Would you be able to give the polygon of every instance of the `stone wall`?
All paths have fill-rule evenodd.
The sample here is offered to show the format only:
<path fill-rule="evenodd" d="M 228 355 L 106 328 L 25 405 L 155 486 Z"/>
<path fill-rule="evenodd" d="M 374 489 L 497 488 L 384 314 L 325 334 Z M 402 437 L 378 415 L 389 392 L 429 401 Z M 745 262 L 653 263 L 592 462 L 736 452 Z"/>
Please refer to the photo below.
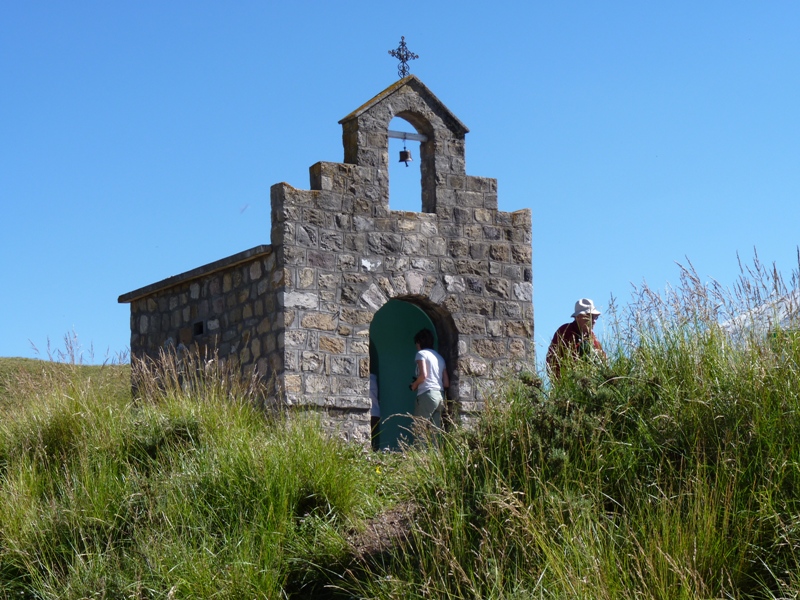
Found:
<path fill-rule="evenodd" d="M 532 355 L 531 215 L 528 209 L 512 213 L 498 211 L 495 179 L 463 176 L 447 178 L 450 192 L 461 201 L 448 212 L 426 213 L 391 211 L 374 168 L 340 163 L 318 163 L 311 168 L 312 191 L 298 190 L 284 183 L 272 187 L 272 238 L 285 268 L 286 352 L 284 383 L 287 396 L 293 403 L 326 406 L 349 413 L 360 422 L 368 422 L 369 327 L 373 316 L 390 298 L 403 299 L 419 305 L 437 322 L 440 344 L 454 381 L 453 390 L 461 416 L 480 410 L 495 375 Z"/>
<path fill-rule="evenodd" d="M 268 377 L 282 369 L 283 353 L 280 344 L 283 320 L 276 293 L 282 286 L 283 271 L 277 265 L 272 246 L 261 246 L 127 294 L 119 299 L 131 303 L 131 354 L 133 358 L 157 358 L 160 351 L 171 344 L 176 347 L 181 344 L 188 348 L 210 356 L 216 356 L 239 366 L 248 377 L 255 368 L 261 376 Z"/>

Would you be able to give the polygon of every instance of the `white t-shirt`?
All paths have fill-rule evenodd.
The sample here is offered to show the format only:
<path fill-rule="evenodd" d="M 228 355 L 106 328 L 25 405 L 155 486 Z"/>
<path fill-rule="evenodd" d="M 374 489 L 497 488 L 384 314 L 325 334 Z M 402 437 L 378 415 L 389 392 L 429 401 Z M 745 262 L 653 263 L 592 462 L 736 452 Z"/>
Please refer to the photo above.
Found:
<path fill-rule="evenodd" d="M 425 392 L 432 390 L 444 391 L 443 378 L 443 374 L 445 370 L 445 362 L 441 355 L 431 349 L 422 349 L 416 353 L 415 362 L 422 360 L 427 364 L 427 377 L 419 386 L 416 391 L 418 396 Z M 416 371 L 416 375 L 419 376 L 419 365 L 417 364 Z"/>

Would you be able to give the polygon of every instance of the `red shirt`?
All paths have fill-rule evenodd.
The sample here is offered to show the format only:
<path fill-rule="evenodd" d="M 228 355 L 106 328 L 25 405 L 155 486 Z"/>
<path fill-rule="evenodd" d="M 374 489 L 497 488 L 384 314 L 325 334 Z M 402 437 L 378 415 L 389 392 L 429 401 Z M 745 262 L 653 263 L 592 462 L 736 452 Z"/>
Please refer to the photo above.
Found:
<path fill-rule="evenodd" d="M 546 362 L 552 377 L 556 379 L 560 376 L 560 361 L 568 352 L 575 358 L 587 355 L 589 348 L 587 344 L 591 343 L 591 349 L 604 358 L 605 354 L 599 341 L 592 331 L 587 335 L 582 334 L 576 321 L 561 325 L 556 331 L 553 337 L 546 356 Z"/>

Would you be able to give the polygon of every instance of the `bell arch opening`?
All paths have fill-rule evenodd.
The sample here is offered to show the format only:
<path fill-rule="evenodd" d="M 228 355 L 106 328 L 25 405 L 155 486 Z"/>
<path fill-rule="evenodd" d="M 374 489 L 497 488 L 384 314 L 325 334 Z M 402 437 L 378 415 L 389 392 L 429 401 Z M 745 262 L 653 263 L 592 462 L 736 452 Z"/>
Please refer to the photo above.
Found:
<path fill-rule="evenodd" d="M 390 189 L 389 194 L 390 209 L 399 210 L 412 210 L 416 212 L 436 213 L 435 188 L 436 172 L 435 149 L 436 143 L 433 127 L 426 119 L 412 111 L 399 111 L 390 121 L 388 125 L 389 136 L 388 155 Z M 404 142 L 406 149 L 411 150 L 413 160 L 407 167 L 399 161 Z M 403 132 L 411 134 L 418 139 L 397 139 L 392 135 Z M 413 179 L 409 177 L 411 169 L 416 164 Z M 396 199 L 393 205 L 393 196 L 400 196 L 403 200 Z M 412 204 L 405 200 L 411 198 L 415 200 Z"/>
<path fill-rule="evenodd" d="M 389 137 L 388 159 L 389 165 L 389 206 L 391 210 L 395 210 L 421 212 L 422 196 L 420 149 L 421 144 L 418 140 Z M 412 134 L 417 134 L 409 122 L 401 117 L 394 117 L 389 124 L 389 130 L 395 132 L 406 132 Z M 406 163 L 401 162 L 401 153 L 404 149 L 410 153 L 410 161 Z"/>

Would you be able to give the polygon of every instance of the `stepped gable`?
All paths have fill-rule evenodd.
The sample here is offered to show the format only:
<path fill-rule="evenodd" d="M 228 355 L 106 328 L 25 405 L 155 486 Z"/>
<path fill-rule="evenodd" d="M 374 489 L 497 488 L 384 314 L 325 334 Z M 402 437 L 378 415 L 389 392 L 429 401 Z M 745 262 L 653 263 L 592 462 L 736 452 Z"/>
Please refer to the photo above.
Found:
<path fill-rule="evenodd" d="M 496 179 L 465 174 L 465 126 L 417 77 L 410 75 L 393 84 L 342 119 L 344 158 L 342 163 L 318 162 L 310 167 L 310 190 L 301 190 L 283 182 L 271 186 L 271 242 L 120 296 L 119 301 L 131 304 L 131 359 L 155 358 L 163 348 L 199 349 L 235 366 L 245 376 L 257 376 L 273 382 L 272 400 L 319 411 L 324 425 L 347 438 L 366 443 L 370 429 L 369 372 L 379 377 L 382 415 L 382 445 L 395 448 L 404 434 L 415 397 L 406 388 L 414 369 L 412 337 L 416 327 L 426 326 L 435 331 L 438 350 L 446 360 L 452 381 L 449 409 L 453 423 L 470 419 L 481 407 L 501 371 L 533 360 L 531 210 L 499 211 Z M 396 116 L 406 120 L 421 137 L 419 164 L 421 180 L 420 212 L 395 211 L 390 208 L 388 123 Z"/>

